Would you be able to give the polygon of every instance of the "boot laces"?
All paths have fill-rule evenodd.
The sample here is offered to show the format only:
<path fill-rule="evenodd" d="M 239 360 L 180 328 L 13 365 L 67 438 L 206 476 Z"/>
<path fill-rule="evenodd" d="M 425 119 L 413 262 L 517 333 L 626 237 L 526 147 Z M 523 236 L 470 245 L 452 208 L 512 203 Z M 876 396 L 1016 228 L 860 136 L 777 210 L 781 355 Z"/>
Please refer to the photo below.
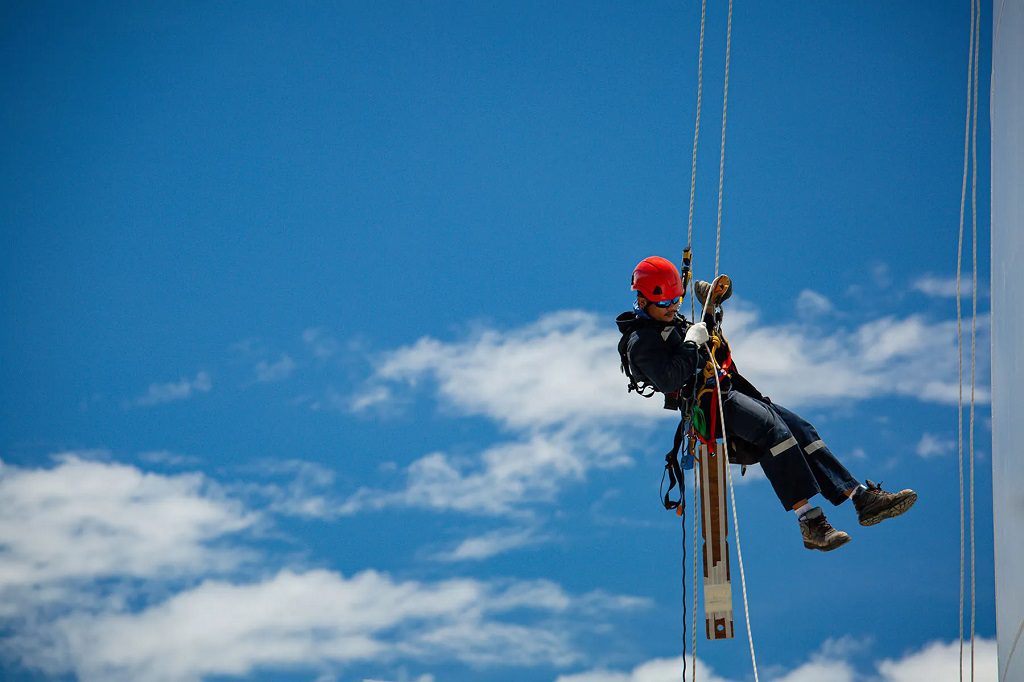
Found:
<path fill-rule="evenodd" d="M 809 519 L 808 521 L 809 525 L 820 531 L 823 536 L 827 536 L 835 531 L 835 530 L 826 517 L 823 514 L 816 519 Z"/>
<path fill-rule="evenodd" d="M 888 499 L 894 496 L 895 494 L 884 491 L 882 488 L 881 482 L 875 483 L 870 480 L 866 481 L 867 486 L 865 492 L 869 494 L 871 498 L 880 499 Z"/>

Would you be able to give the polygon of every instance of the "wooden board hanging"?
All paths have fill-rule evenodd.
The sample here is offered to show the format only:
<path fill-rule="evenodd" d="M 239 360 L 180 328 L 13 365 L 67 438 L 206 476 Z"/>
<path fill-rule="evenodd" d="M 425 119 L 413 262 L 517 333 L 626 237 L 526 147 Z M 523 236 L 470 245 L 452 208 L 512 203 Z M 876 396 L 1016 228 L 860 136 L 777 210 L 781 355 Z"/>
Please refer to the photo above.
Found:
<path fill-rule="evenodd" d="M 708 446 L 702 443 L 698 446 L 701 478 L 700 496 L 701 500 L 704 580 L 704 601 L 707 638 L 711 640 L 734 638 L 733 610 L 728 540 L 727 488 L 726 469 L 728 462 L 723 444 L 717 441 L 713 454 L 709 454 Z"/>

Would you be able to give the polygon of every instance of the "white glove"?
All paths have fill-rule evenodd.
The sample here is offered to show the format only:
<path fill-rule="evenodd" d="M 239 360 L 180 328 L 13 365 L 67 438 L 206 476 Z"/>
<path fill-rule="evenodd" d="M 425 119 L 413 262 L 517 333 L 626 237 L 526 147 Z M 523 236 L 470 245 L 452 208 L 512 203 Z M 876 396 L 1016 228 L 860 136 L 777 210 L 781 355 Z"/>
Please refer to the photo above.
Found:
<path fill-rule="evenodd" d="M 691 325 L 687 331 L 684 340 L 686 342 L 692 342 L 699 346 L 701 346 L 708 342 L 710 336 L 704 322 Z"/>

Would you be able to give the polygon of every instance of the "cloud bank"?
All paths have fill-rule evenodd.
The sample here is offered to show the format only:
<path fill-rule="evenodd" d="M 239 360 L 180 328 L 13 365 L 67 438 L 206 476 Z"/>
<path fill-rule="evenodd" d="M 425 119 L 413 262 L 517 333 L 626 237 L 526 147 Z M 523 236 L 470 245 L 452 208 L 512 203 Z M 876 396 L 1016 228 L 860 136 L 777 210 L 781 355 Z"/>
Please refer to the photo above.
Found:
<path fill-rule="evenodd" d="M 245 675 L 273 669 L 338 669 L 359 662 L 389 666 L 400 660 L 426 664 L 456 661 L 471 666 L 566 666 L 582 661 L 579 623 L 606 623 L 616 613 L 648 606 L 642 599 L 598 593 L 572 595 L 551 581 L 456 578 L 434 581 L 401 580 L 371 568 L 347 576 L 335 571 L 272 562 L 256 545 L 252 532 L 270 523 L 275 497 L 256 511 L 201 474 L 158 475 L 109 460 L 109 453 L 65 453 L 50 468 L 0 467 L 0 507 L 6 510 L 0 523 L 0 657 L 4 662 L 55 676 L 71 673 L 86 682 L 139 680 L 193 682 L 219 675 Z M 459 550 L 469 557 L 483 547 Z M 317 471 L 299 473 L 316 478 Z"/>
<path fill-rule="evenodd" d="M 869 670 L 860 670 L 852 659 L 855 653 L 869 653 L 867 645 L 859 645 L 853 650 L 843 644 L 845 639 L 828 640 L 804 662 L 789 670 L 760 671 L 763 680 L 774 682 L 960 682 L 959 642 L 933 642 L 895 659 L 883 659 L 874 663 Z M 654 659 L 641 664 L 628 671 L 594 670 L 558 676 L 554 682 L 679 682 L 683 664 L 682 657 Z M 975 660 L 974 679 L 978 682 L 997 682 L 996 640 L 976 639 L 975 644 Z M 707 682 L 741 682 L 737 679 L 719 676 L 706 662 L 696 658 L 697 678 Z M 970 666 L 969 653 L 965 653 L 964 666 L 965 675 L 969 675 Z M 687 669 L 693 671 L 694 659 L 688 656 Z"/>
<path fill-rule="evenodd" d="M 443 341 L 428 336 L 384 354 L 366 384 L 373 388 L 356 392 L 347 405 L 352 412 L 366 413 L 384 404 L 393 409 L 395 395 L 425 392 L 449 415 L 488 418 L 509 435 L 509 440 L 461 460 L 441 451 L 418 457 L 401 472 L 406 484 L 399 491 L 362 488 L 340 507 L 343 514 L 401 506 L 494 515 L 527 512 L 530 506 L 549 501 L 563 485 L 584 480 L 587 466 L 610 467 L 627 465 L 632 461 L 622 442 L 639 427 L 676 419 L 676 414 L 662 409 L 660 396 L 648 401 L 626 393 L 616 346 L 619 338 L 611 320 L 575 309 L 546 315 L 533 323 L 509 330 L 482 329 L 462 339 Z M 723 324 L 740 371 L 775 401 L 796 408 L 844 405 L 872 399 L 891 398 L 955 405 L 958 393 L 955 322 L 931 320 L 920 313 L 904 317 L 888 315 L 852 326 L 823 329 L 815 320 L 834 310 L 832 304 L 820 294 L 804 290 L 797 304 L 806 314 L 798 321 L 767 323 L 743 300 L 733 301 Z M 933 455 L 936 445 L 926 443 L 918 449 L 922 456 Z M 988 400 L 988 389 L 982 385 L 978 392 L 981 403 Z M 987 318 L 982 320 L 982 336 L 987 337 Z"/>

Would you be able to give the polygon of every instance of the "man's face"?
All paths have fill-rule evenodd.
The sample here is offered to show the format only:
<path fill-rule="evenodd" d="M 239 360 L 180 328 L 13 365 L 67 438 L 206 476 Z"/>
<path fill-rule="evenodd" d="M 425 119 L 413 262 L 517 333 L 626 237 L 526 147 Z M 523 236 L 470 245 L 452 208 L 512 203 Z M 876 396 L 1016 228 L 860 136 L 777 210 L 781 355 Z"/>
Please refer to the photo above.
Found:
<path fill-rule="evenodd" d="M 681 297 L 677 298 L 672 304 L 667 307 L 662 307 L 649 302 L 641 296 L 640 298 L 641 308 L 652 318 L 658 321 L 666 323 L 673 321 L 681 305 L 682 301 Z"/>

